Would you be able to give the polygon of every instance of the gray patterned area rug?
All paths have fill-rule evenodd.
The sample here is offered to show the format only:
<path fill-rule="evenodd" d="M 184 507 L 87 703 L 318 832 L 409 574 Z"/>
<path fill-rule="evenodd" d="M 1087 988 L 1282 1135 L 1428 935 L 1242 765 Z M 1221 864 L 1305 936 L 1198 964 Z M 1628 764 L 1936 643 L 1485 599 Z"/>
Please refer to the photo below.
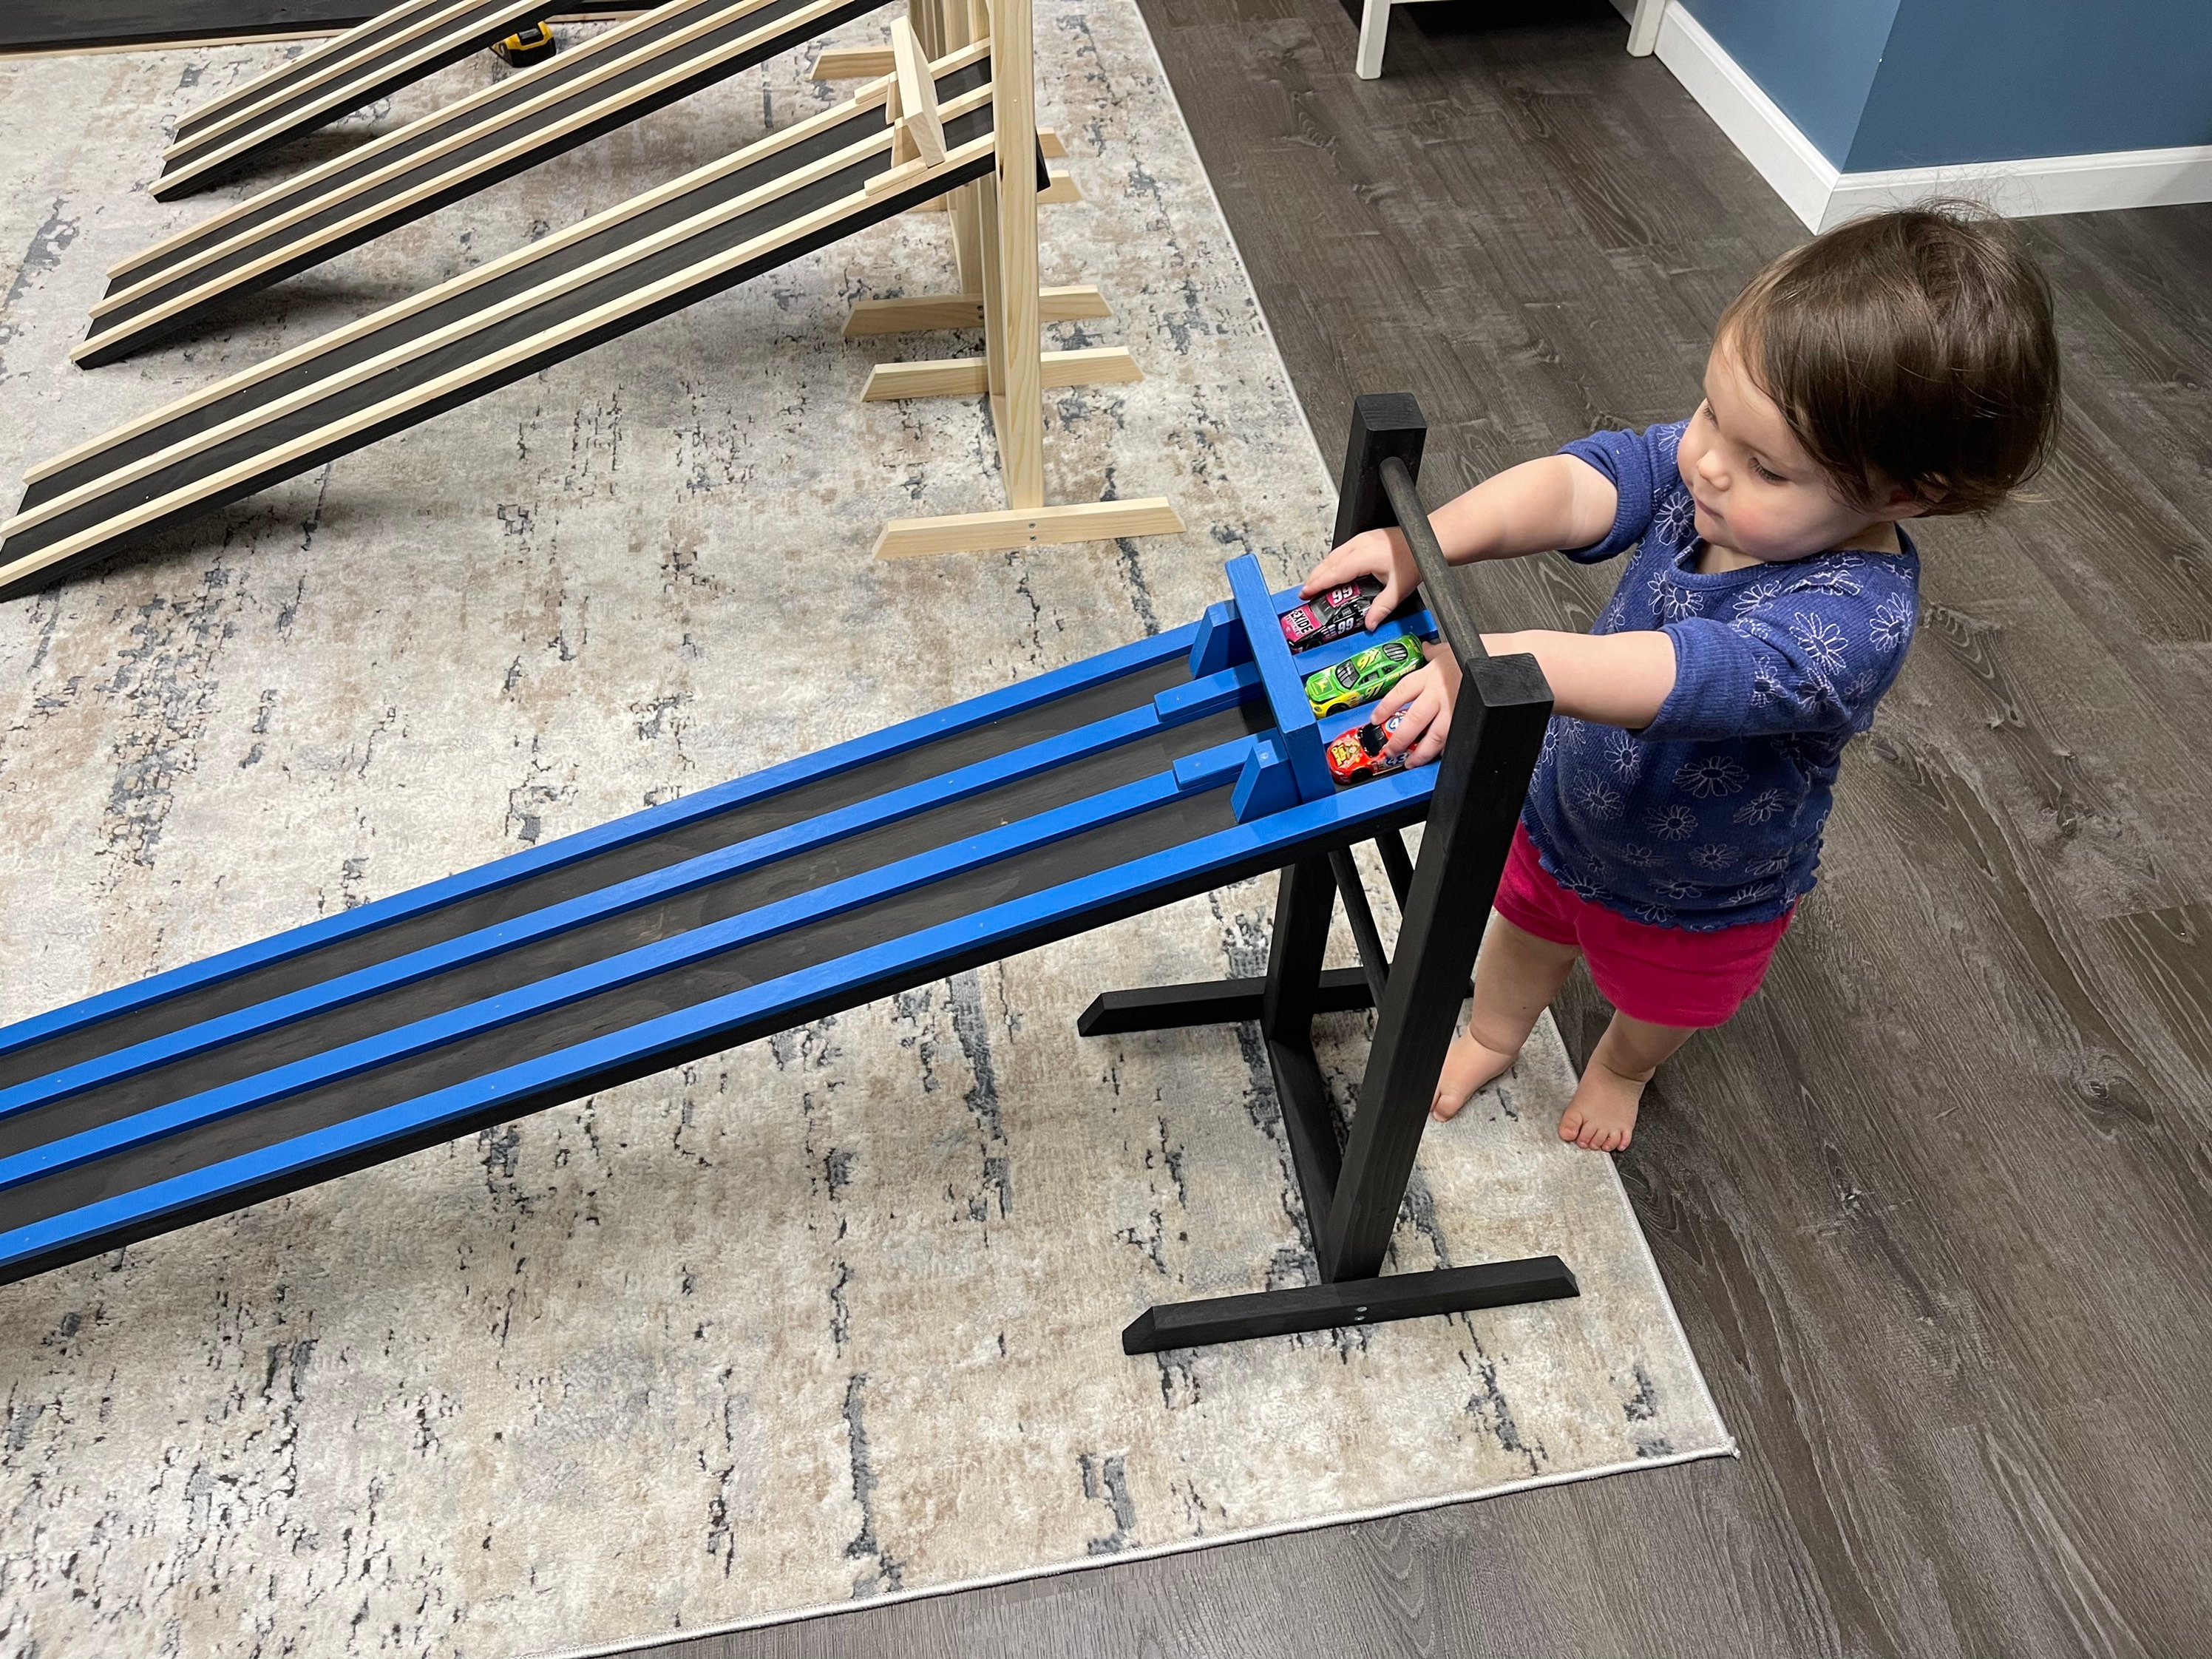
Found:
<path fill-rule="evenodd" d="M 1300 1282 L 1312 1269 L 1263 1058 L 1233 1030 L 1081 1042 L 1074 1016 L 1097 990 L 1260 969 L 1272 881 L 1200 899 L 0 1291 L 0 1650 L 32 1655 L 514 1654 L 643 1640 L 1454 1500 L 1731 1450 L 1610 1164 L 1552 1136 L 1571 1076 L 1548 1023 L 1518 1073 L 1425 1143 L 1394 1262 L 1405 1269 L 1557 1250 L 1582 1277 L 1579 1301 L 1158 1357 L 1125 1358 L 1117 1332 L 1151 1302 Z M 1090 201 L 1046 210 L 1046 281 L 1098 281 L 1117 313 L 1061 341 L 1131 345 L 1146 381 L 1054 395 L 1047 458 L 1057 499 L 1167 494 L 1192 527 L 1176 539 L 880 564 L 867 551 L 884 515 L 995 505 L 992 450 L 976 404 L 861 405 L 869 363 L 974 343 L 840 341 L 853 300 L 948 284 L 943 217 L 918 213 L 244 503 L 0 616 L 0 1019 L 15 1019 L 1184 622 L 1222 592 L 1222 558 L 1250 550 L 1287 581 L 1322 548 L 1331 488 L 1133 4 L 1054 0 L 1041 8 L 1042 104 Z M 216 207 L 144 195 L 168 123 L 286 48 L 262 46 L 0 64 L 0 489 L 30 465 L 223 374 L 659 181 L 829 100 L 784 60 L 284 285 L 198 335 L 91 374 L 65 361 L 111 263 Z M 325 152 L 500 72 L 478 58 L 318 139 Z M 1366 1028 L 1347 1016 L 1329 1032 L 1336 1089 L 1356 1079 Z"/>

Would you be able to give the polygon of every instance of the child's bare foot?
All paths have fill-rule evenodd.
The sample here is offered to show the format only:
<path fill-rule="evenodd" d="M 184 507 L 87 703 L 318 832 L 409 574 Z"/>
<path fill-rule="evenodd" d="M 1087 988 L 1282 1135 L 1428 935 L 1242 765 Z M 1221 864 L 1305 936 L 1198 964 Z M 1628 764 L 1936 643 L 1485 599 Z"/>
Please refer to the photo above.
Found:
<path fill-rule="evenodd" d="M 1590 1151 L 1617 1152 L 1629 1146 L 1638 1113 L 1641 1094 L 1648 1079 L 1625 1077 L 1594 1058 L 1583 1073 L 1575 1095 L 1559 1123 L 1559 1137 Z"/>
<path fill-rule="evenodd" d="M 1455 1116 L 1479 1089 L 1511 1068 L 1518 1052 L 1509 1052 L 1481 1043 L 1472 1035 L 1462 1033 L 1451 1043 L 1431 1103 L 1431 1115 L 1441 1122 Z"/>
<path fill-rule="evenodd" d="M 1661 1064 L 1675 1053 L 1692 1034 L 1691 1029 L 1647 1023 L 1617 1011 L 1592 1053 L 1574 1096 L 1559 1124 L 1559 1137 L 1588 1150 L 1616 1152 L 1630 1146 L 1644 1088 Z"/>

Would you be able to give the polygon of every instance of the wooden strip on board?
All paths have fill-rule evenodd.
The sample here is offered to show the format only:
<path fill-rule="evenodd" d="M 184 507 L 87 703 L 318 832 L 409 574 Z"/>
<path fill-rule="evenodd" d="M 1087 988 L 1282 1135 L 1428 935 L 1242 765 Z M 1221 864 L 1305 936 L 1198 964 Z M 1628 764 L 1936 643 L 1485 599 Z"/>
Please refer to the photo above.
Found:
<path fill-rule="evenodd" d="M 102 450 L 126 441 L 441 301 L 460 289 L 488 283 L 517 268 L 694 190 L 729 172 L 744 167 L 880 105 L 889 90 L 888 80 L 860 89 L 851 99 L 699 169 L 416 295 L 299 346 L 171 404 L 35 467 L 25 475 L 30 483 L 78 465 Z M 939 70 L 944 73 L 988 55 L 987 51 L 968 52 Z"/>
<path fill-rule="evenodd" d="M 1136 536 L 1180 533 L 1186 526 L 1172 504 L 1164 497 L 1138 499 L 889 520 L 873 548 L 876 556 L 888 559 L 962 552 L 981 552 Z"/>
<path fill-rule="evenodd" d="M 696 265 L 692 265 L 432 380 L 185 486 L 0 568 L 0 582 L 15 583 L 264 471 L 380 423 L 408 408 L 434 401 L 460 386 L 595 329 L 866 210 L 869 198 L 855 192 Z M 478 318 L 444 329 L 242 417 L 217 432 L 224 436 L 293 410 L 449 341 L 477 331 L 626 261 L 636 250 L 624 250 L 543 289 L 531 290 Z M 847 167 L 890 140 L 887 131 L 839 153 L 832 161 L 803 169 L 763 191 L 735 199 L 753 206 Z M 948 166 L 957 168 L 989 154 L 992 140 L 988 135 L 951 151 Z M 54 502 L 0 526 L 0 539 L 45 517 Z M 202 447 L 210 434 L 163 453 L 167 457 Z M 664 236 L 640 246 L 667 246 Z M 163 462 L 151 456 L 141 466 Z"/>
<path fill-rule="evenodd" d="M 856 301 L 842 333 L 848 339 L 910 331 L 933 331 L 982 327 L 984 306 L 980 294 L 951 294 Z M 1042 322 L 1110 319 L 1112 313 L 1100 290 L 1093 284 L 1048 286 L 1040 289 L 1039 312 Z"/>
<path fill-rule="evenodd" d="M 982 396 L 988 390 L 988 360 L 974 357 L 879 364 L 873 368 L 862 398 L 865 403 L 927 398 Z M 1097 347 L 1042 352 L 1040 368 L 1042 386 L 1048 389 L 1095 384 L 1130 383 L 1142 380 L 1142 374 L 1126 347 Z"/>
<path fill-rule="evenodd" d="M 514 140 L 450 172 L 434 172 L 412 188 L 318 230 L 307 241 L 281 243 L 260 257 L 108 329 L 97 331 L 70 353 L 74 361 L 114 356 L 125 342 L 297 258 L 317 243 L 342 242 L 383 218 L 399 218 L 410 204 L 451 190 L 471 177 L 493 172 L 588 125 L 600 123 L 622 106 L 648 100 L 672 83 L 697 76 L 711 64 L 757 54 L 781 40 L 803 38 L 851 0 L 821 0 L 766 28 L 746 34 L 706 58 L 683 56 L 694 34 L 720 27 L 766 0 L 744 0 L 743 4 L 713 15 L 665 42 L 655 42 L 651 56 L 674 55 L 678 60 L 665 72 L 623 89 L 617 99 L 584 106 L 557 123 L 528 128 Z M 353 182 L 330 199 L 307 202 L 240 240 L 258 240 L 345 198 L 371 190 L 448 150 L 481 142 L 485 129 L 459 131 L 434 149 Z M 224 257 L 235 245 L 218 244 L 94 306 L 95 320 L 198 265 Z M 544 105 L 573 96 L 585 86 L 580 82 L 553 89 L 546 97 L 502 112 L 492 126 L 527 124 Z M 594 73 L 593 81 L 629 72 L 637 60 L 627 58 L 608 64 Z"/>

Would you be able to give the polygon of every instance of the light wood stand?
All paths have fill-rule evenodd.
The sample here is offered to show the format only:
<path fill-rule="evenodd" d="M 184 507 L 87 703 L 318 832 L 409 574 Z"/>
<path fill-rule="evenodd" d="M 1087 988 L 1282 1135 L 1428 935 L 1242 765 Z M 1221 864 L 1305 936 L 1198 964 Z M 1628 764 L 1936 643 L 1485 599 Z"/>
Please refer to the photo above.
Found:
<path fill-rule="evenodd" d="M 1142 375 L 1125 348 L 1044 351 L 1040 331 L 1045 319 L 1091 319 L 1110 314 L 1095 287 L 1040 288 L 1037 255 L 1038 179 L 1031 0 L 917 0 L 894 26 L 888 68 L 898 88 L 888 111 L 902 129 L 889 180 L 927 165 L 932 143 L 941 148 L 927 61 L 989 37 L 997 164 L 992 176 L 953 191 L 945 199 L 961 293 L 863 303 L 846 325 L 846 337 L 981 325 L 986 346 L 982 356 L 879 365 L 863 395 L 869 401 L 945 396 L 988 398 L 1008 506 L 1004 510 L 890 520 L 876 542 L 876 554 L 887 558 L 1178 532 L 1185 527 L 1171 504 L 1163 497 L 1046 507 L 1042 392 L 1048 387 L 1135 381 Z"/>

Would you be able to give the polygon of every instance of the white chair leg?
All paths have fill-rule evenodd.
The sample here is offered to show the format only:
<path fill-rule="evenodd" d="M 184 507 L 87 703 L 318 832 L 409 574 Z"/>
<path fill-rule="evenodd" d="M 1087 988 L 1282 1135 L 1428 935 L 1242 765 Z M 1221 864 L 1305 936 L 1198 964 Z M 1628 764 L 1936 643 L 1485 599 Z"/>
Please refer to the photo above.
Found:
<path fill-rule="evenodd" d="M 1381 76 L 1391 0 L 1364 0 L 1355 66 L 1358 78 L 1375 79 Z"/>
<path fill-rule="evenodd" d="M 1632 56 L 1648 56 L 1654 52 L 1668 0 L 1637 0 L 1632 15 L 1627 50 Z"/>

